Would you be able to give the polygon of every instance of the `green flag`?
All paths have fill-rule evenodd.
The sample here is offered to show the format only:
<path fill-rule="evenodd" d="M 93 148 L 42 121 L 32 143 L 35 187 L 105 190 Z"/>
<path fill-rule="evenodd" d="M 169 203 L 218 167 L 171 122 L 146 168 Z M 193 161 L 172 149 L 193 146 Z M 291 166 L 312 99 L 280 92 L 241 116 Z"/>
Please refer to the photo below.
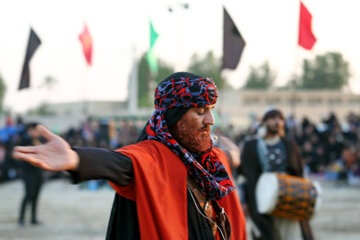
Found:
<path fill-rule="evenodd" d="M 157 72 L 158 71 L 158 67 L 157 62 L 153 49 L 156 41 L 159 35 L 158 34 L 155 30 L 153 25 L 150 19 L 150 47 L 147 54 L 147 61 L 151 71 L 153 72 Z"/>

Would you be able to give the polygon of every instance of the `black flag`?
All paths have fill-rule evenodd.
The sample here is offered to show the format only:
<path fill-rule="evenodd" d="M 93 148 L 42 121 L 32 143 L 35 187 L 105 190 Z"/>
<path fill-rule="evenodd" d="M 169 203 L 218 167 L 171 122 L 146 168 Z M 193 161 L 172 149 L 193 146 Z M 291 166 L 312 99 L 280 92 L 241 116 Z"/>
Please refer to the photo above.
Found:
<path fill-rule="evenodd" d="M 19 86 L 18 90 L 24 89 L 25 88 L 29 88 L 30 84 L 30 76 L 29 63 L 34 53 L 38 47 L 41 43 L 41 40 L 33 30 L 32 28 L 31 28 L 27 47 L 23 66 L 21 74 Z"/>
<path fill-rule="evenodd" d="M 222 69 L 226 68 L 231 69 L 236 69 L 242 53 L 245 46 L 245 42 L 239 31 L 228 13 L 224 7 L 224 11 L 223 42 L 223 56 Z"/>

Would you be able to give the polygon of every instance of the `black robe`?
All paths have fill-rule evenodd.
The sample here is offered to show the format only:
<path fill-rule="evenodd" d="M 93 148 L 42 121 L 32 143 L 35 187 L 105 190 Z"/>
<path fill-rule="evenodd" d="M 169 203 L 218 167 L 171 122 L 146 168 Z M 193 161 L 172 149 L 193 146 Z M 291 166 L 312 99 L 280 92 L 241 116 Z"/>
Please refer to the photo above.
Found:
<path fill-rule="evenodd" d="M 133 176 L 131 159 L 128 157 L 118 152 L 97 148 L 73 148 L 78 153 L 80 160 L 79 169 L 75 172 L 70 171 L 74 184 L 85 180 L 94 179 L 107 179 L 117 184 L 125 186 L 131 181 Z M 135 240 L 140 239 L 140 234 L 137 216 L 136 202 L 123 197 L 116 193 L 115 196 L 112 208 L 108 226 L 106 239 L 111 240 Z M 187 193 L 187 210 L 188 222 L 189 240 L 215 240 L 210 225 L 206 219 L 200 215 L 195 204 L 197 204 L 198 208 L 204 213 L 198 202 L 194 203 L 188 192 Z"/>
<path fill-rule="evenodd" d="M 139 231 L 139 227 L 137 219 L 136 203 L 119 195 L 120 194 L 115 194 L 115 196 L 108 226 L 106 240 L 114 240 L 112 239 L 120 240 L 135 240 L 140 239 Z M 188 191 L 187 195 L 188 203 L 188 220 L 189 240 L 210 240 L 214 239 L 212 232 L 208 223 L 197 211 Z"/>

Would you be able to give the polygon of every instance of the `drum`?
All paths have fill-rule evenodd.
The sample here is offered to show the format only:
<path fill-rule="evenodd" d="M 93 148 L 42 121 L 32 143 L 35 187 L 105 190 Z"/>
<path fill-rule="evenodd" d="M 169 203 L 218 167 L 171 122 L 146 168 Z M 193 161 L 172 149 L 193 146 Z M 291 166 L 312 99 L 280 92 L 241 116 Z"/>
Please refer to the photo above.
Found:
<path fill-rule="evenodd" d="M 307 220 L 311 218 L 320 206 L 320 202 L 321 188 L 318 182 L 303 178 L 281 173 L 274 173 L 268 172 L 261 175 L 256 186 L 256 200 L 259 213 L 296 220 Z"/>

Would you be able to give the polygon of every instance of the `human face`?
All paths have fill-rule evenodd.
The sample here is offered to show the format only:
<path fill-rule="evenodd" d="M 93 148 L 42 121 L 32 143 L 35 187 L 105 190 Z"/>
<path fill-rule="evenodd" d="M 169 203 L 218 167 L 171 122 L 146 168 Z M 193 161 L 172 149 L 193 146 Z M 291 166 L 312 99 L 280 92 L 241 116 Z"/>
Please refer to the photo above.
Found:
<path fill-rule="evenodd" d="M 209 149 L 212 145 L 210 133 L 210 126 L 214 124 L 214 118 L 211 111 L 214 107 L 214 105 L 210 105 L 205 107 L 194 107 L 189 109 L 187 113 L 183 115 L 181 119 L 176 123 L 176 127 L 171 133 L 174 138 L 184 147 L 189 151 L 198 153 L 203 152 Z"/>
<path fill-rule="evenodd" d="M 284 128 L 284 120 L 279 116 L 275 116 L 275 117 L 267 119 L 266 123 L 267 131 L 267 135 L 270 136 L 275 136 L 279 135 L 283 132 Z"/>

